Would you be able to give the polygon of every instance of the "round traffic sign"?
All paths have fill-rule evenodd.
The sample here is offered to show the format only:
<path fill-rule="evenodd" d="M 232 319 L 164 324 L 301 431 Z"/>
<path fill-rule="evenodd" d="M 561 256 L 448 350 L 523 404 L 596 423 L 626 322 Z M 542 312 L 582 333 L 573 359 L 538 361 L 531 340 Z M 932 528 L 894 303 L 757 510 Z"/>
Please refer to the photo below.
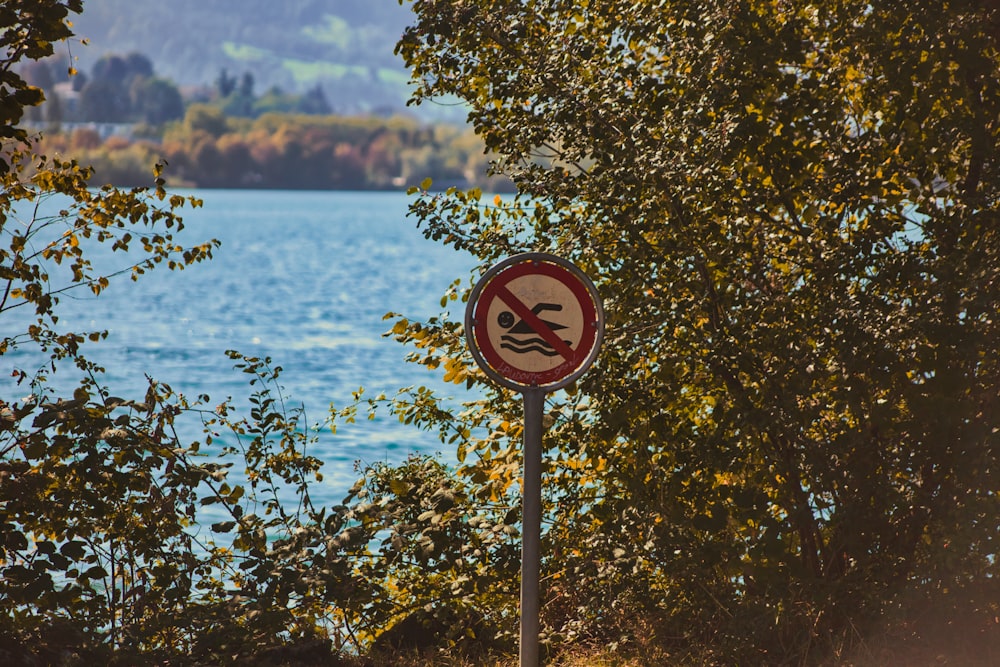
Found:
<path fill-rule="evenodd" d="M 588 277 L 574 265 L 565 259 L 545 253 L 525 253 L 501 261 L 486 272 L 471 292 L 465 320 L 467 341 L 474 358 L 489 376 L 501 385 L 517 390 L 540 388 L 551 391 L 567 385 L 589 368 L 597 354 L 603 335 L 603 308 L 599 295 Z"/>

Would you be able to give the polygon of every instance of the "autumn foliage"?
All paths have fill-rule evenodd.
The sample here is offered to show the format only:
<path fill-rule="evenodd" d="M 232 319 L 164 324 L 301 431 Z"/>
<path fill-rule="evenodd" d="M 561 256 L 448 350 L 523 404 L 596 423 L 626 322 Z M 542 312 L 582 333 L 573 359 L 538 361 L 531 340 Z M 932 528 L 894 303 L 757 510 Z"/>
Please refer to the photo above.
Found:
<path fill-rule="evenodd" d="M 150 167 L 159 160 L 166 161 L 165 177 L 170 185 L 207 188 L 325 189 L 353 190 L 405 188 L 429 177 L 441 185 L 474 185 L 494 190 L 510 189 L 509 180 L 487 176 L 489 160 L 480 140 L 471 131 L 444 124 L 434 125 L 407 118 L 316 116 L 271 113 L 252 120 L 225 116 L 217 107 L 195 103 L 188 108 L 184 119 L 152 132 L 155 136 L 142 138 L 143 126 L 132 128 L 140 134 L 102 138 L 98 126 L 77 128 L 63 132 L 43 132 L 37 151 L 74 158 L 95 168 L 95 180 L 122 186 L 148 185 Z"/>

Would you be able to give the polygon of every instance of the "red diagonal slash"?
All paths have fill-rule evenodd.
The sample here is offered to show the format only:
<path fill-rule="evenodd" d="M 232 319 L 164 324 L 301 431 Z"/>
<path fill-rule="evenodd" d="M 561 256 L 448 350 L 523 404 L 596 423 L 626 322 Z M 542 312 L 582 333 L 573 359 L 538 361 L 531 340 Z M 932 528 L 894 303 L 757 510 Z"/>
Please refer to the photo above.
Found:
<path fill-rule="evenodd" d="M 566 361 L 575 362 L 576 354 L 548 325 L 523 303 L 504 285 L 496 287 L 496 295 L 521 318 L 530 327 L 557 351 Z"/>

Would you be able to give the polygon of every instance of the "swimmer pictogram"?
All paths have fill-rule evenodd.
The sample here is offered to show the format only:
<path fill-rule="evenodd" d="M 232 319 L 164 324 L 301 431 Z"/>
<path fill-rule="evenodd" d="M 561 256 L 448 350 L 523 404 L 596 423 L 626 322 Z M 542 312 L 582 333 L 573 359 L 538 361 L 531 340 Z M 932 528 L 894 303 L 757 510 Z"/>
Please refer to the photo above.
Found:
<path fill-rule="evenodd" d="M 506 349 L 518 354 L 536 352 L 548 357 L 553 357 L 559 354 L 557 350 L 522 319 L 517 319 L 515 315 L 509 311 L 502 311 L 498 317 L 498 324 L 507 329 L 507 333 L 501 336 L 501 348 Z M 530 310 L 537 316 L 544 311 L 560 311 L 564 308 L 561 304 L 539 303 Z M 541 322 L 553 332 L 566 329 L 566 325 L 542 319 Z M 562 340 L 568 346 L 572 345 L 571 340 Z"/>

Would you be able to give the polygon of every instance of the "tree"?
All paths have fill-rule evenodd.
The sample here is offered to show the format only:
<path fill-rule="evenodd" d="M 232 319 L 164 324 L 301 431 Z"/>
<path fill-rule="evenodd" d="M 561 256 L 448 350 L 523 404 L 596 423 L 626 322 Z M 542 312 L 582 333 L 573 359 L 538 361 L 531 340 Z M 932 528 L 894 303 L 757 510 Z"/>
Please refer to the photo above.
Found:
<path fill-rule="evenodd" d="M 492 601 L 510 588 L 516 553 L 511 542 L 513 513 L 476 512 L 465 489 L 438 462 L 417 458 L 395 469 L 380 465 L 366 470 L 340 507 L 316 507 L 310 497 L 310 485 L 322 479 L 319 460 L 304 453 L 316 445 L 315 430 L 332 428 L 338 419 L 353 421 L 364 402 L 361 398 L 317 424 L 305 423 L 304 409 L 286 405 L 272 360 L 227 353 L 254 388 L 244 415 L 226 401 L 213 406 L 206 394 L 190 400 L 150 377 L 143 396 L 123 396 L 105 384 L 103 369 L 86 358 L 86 350 L 108 337 L 107 331 L 68 331 L 59 317 L 60 298 L 101 294 L 125 276 L 137 281 L 155 269 L 181 270 L 211 258 L 218 241 L 181 246 L 182 209 L 201 202 L 165 191 L 161 165 L 153 166 L 152 188 L 93 187 L 94 169 L 32 152 L 40 144 L 4 145 L 5 170 L 0 181 L 0 356 L 17 389 L 0 397 L 0 664 L 229 664 L 310 662 L 342 664 L 331 652 L 348 645 L 356 652 L 371 647 L 377 635 L 390 648 L 424 636 L 424 621 L 437 625 L 436 644 L 482 647 L 511 622 L 502 605 L 491 615 Z M 218 142 L 209 134 L 222 119 L 214 109 L 192 109 L 185 129 L 223 160 L 246 161 L 250 151 L 234 133 Z M 47 25 L 39 3 L 20 3 L 0 8 L 0 27 L 26 41 Z M 325 140 L 318 128 L 302 137 L 335 156 L 334 139 L 370 133 L 368 123 L 347 122 Z M 15 38 L 8 45 L 11 63 L 35 53 Z M 95 135 L 74 137 L 75 143 L 97 145 Z M 410 404 L 416 412 L 428 406 L 419 395 Z M 129 152 L 139 160 L 146 149 L 136 143 Z M 301 150 L 307 160 L 324 157 Z"/>
<path fill-rule="evenodd" d="M 11 0 L 0 7 L 0 52 L 0 140 L 12 139 L 21 143 L 27 136 L 27 131 L 17 126 L 26 107 L 38 106 L 45 97 L 39 89 L 28 85 L 14 68 L 23 59 L 36 60 L 53 54 L 53 43 L 68 38 L 71 33 L 66 21 L 69 12 L 79 13 L 82 8 L 82 0 Z M 9 171 L 9 158 L 0 155 L 0 175 Z M 22 21 L 21 17 L 27 15 L 33 18 L 29 21 Z"/>
<path fill-rule="evenodd" d="M 109 53 L 104 55 L 96 62 L 91 71 L 92 78 L 95 82 L 100 81 L 112 83 L 124 87 L 133 76 L 130 66 L 125 57 L 118 54 Z"/>
<path fill-rule="evenodd" d="M 316 85 L 308 89 L 301 99 L 298 106 L 298 111 L 305 114 L 326 115 L 331 113 L 332 109 L 328 101 L 321 85 L 317 83 Z"/>
<path fill-rule="evenodd" d="M 240 79 L 239 83 L 230 94 L 223 99 L 222 104 L 222 109 L 227 116 L 250 117 L 254 117 L 254 105 L 255 99 L 254 90 L 255 80 L 251 72 L 245 72 Z M 222 90 L 222 79 L 220 74 L 220 81 L 219 86 Z"/>
<path fill-rule="evenodd" d="M 184 227 L 177 210 L 187 203 L 183 197 L 168 197 L 157 169 L 154 190 L 90 189 L 91 170 L 74 163 L 31 154 L 26 134 L 12 124 L 5 136 L 22 142 L 5 144 L 0 179 L 0 318 L 4 323 L 0 346 L 5 372 L 19 384 L 19 396 L 0 396 L 0 661 L 13 664 L 53 663 L 71 659 L 90 662 L 106 659 L 112 648 L 143 641 L 136 629 L 147 609 L 176 614 L 176 588 L 188 571 L 191 537 L 183 532 L 194 480 L 204 479 L 205 469 L 177 459 L 167 435 L 178 404 L 169 405 L 169 390 L 151 383 L 143 411 L 140 401 L 113 397 L 98 379 L 102 370 L 82 355 L 86 344 L 101 340 L 107 332 L 64 331 L 59 325 L 58 302 L 69 291 L 101 294 L 115 276 L 96 272 L 90 260 L 94 244 L 103 244 L 113 253 L 144 250 L 143 258 L 126 262 L 119 273 L 137 278 L 160 264 L 177 269 L 211 257 L 213 242 L 183 248 L 173 236 Z M 80 3 L 11 2 L 0 8 L 0 19 L 6 56 L 3 72 L 5 117 L 17 121 L 24 105 L 42 102 L 11 70 L 22 59 L 34 60 L 52 53 L 52 43 L 69 36 L 68 11 L 80 11 Z M 9 357 L 30 348 L 41 365 L 33 368 Z M 59 367 L 72 388 L 64 394 L 49 382 Z"/>
<path fill-rule="evenodd" d="M 1000 82 L 1000 11 L 989 2 L 747 2 L 573 3 L 415 0 L 415 21 L 397 46 L 418 83 L 415 103 L 453 95 L 469 105 L 469 120 L 519 189 L 515 199 L 484 202 L 479 190 L 424 194 L 411 207 L 427 234 L 489 262 L 519 250 L 547 250 L 573 259 L 592 276 L 605 297 L 608 336 L 599 363 L 572 391 L 549 401 L 547 623 L 552 632 L 606 642 L 642 633 L 674 648 L 742 664 L 810 661 L 904 624 L 926 641 L 980 647 L 987 632 L 996 647 L 1000 468 L 1000 363 L 998 359 L 1000 283 Z M 508 495 L 515 481 L 517 407 L 508 396 L 484 385 L 486 395 L 469 421 L 489 435 L 462 440 L 463 474 L 486 485 L 485 497 Z M 417 323 L 398 320 L 396 337 L 419 347 L 413 359 L 447 369 L 450 380 L 485 385 L 463 349 L 457 322 Z"/>
<path fill-rule="evenodd" d="M 130 89 L 130 95 L 133 107 L 144 122 L 158 127 L 170 121 L 182 119 L 186 115 L 182 96 L 176 85 L 171 81 L 157 77 L 135 78 Z"/>
<path fill-rule="evenodd" d="M 136 78 L 150 78 L 154 76 L 154 67 L 152 62 L 149 57 L 142 53 L 138 52 L 130 52 L 124 56 L 124 61 L 127 69 L 128 75 L 125 83 L 129 83 Z"/>
<path fill-rule="evenodd" d="M 107 79 L 95 79 L 91 81 L 81 90 L 79 102 L 79 116 L 84 120 L 103 123 L 124 123 L 132 116 L 132 104 L 128 89 L 123 87 L 121 83 Z"/>
<path fill-rule="evenodd" d="M 254 89 L 255 81 L 252 73 L 246 71 L 241 78 L 237 93 L 243 97 L 252 99 L 254 96 Z"/>
<path fill-rule="evenodd" d="M 103 369 L 88 360 L 83 351 L 108 336 L 106 331 L 66 331 L 58 318 L 59 302 L 67 293 L 99 295 L 123 275 L 135 280 L 160 266 L 177 271 L 210 258 L 217 241 L 180 246 L 181 208 L 199 200 L 166 193 L 160 165 L 153 167 L 152 188 L 92 188 L 93 169 L 29 153 L 33 144 L 4 145 L 5 170 L 0 177 L 0 347 L 4 370 L 18 384 L 17 396 L 0 396 L 0 659 L 3 664 L 145 664 L 235 661 L 264 649 L 318 636 L 321 649 L 330 643 L 323 636 L 338 603 L 362 588 L 352 585 L 347 548 L 360 549 L 365 542 L 333 539 L 344 525 L 336 513 L 314 508 L 308 498 L 308 481 L 318 476 L 319 461 L 301 454 L 309 433 L 300 412 L 275 408 L 283 404 L 270 361 L 231 355 L 238 368 L 263 389 L 250 398 L 253 414 L 230 422 L 228 403 L 207 407 L 208 396 L 191 402 L 150 378 L 145 396 L 121 398 L 102 382 Z M 79 11 L 79 3 L 12 2 L 0 8 L 8 66 L 52 52 L 36 41 L 69 36 L 67 8 Z M 20 118 L 22 105 L 42 100 L 4 69 L 6 117 Z M 122 258 L 119 270 L 100 274 L 90 260 L 100 251 Z M 180 421 L 188 417 L 205 432 L 202 441 L 182 440 Z M 244 483 L 226 477 L 237 453 L 244 470 L 254 470 Z M 218 507 L 214 522 L 199 525 L 201 507 Z M 291 491 L 296 510 L 281 507 L 278 497 Z M 234 438 L 224 447 L 213 440 L 220 430 Z M 318 576 L 310 583 L 300 579 L 305 570 Z M 13 131 L 5 136 L 25 140 L 27 134 Z"/>
<path fill-rule="evenodd" d="M 107 54 L 97 61 L 92 70 L 92 80 L 81 86 L 80 114 L 84 119 L 102 122 L 124 122 L 138 118 L 149 124 L 160 125 L 168 121 L 181 118 L 184 113 L 182 97 L 172 82 L 155 77 L 152 63 L 148 57 L 138 52 L 133 52 L 125 55 Z"/>
<path fill-rule="evenodd" d="M 204 104 L 193 104 L 187 109 L 184 120 L 184 128 L 191 133 L 202 132 L 216 138 L 220 137 L 228 131 L 227 119 L 218 108 Z"/>
<path fill-rule="evenodd" d="M 235 91 L 237 83 L 235 76 L 230 76 L 225 68 L 222 68 L 215 82 L 216 89 L 220 98 L 224 99 L 226 98 Z"/>

